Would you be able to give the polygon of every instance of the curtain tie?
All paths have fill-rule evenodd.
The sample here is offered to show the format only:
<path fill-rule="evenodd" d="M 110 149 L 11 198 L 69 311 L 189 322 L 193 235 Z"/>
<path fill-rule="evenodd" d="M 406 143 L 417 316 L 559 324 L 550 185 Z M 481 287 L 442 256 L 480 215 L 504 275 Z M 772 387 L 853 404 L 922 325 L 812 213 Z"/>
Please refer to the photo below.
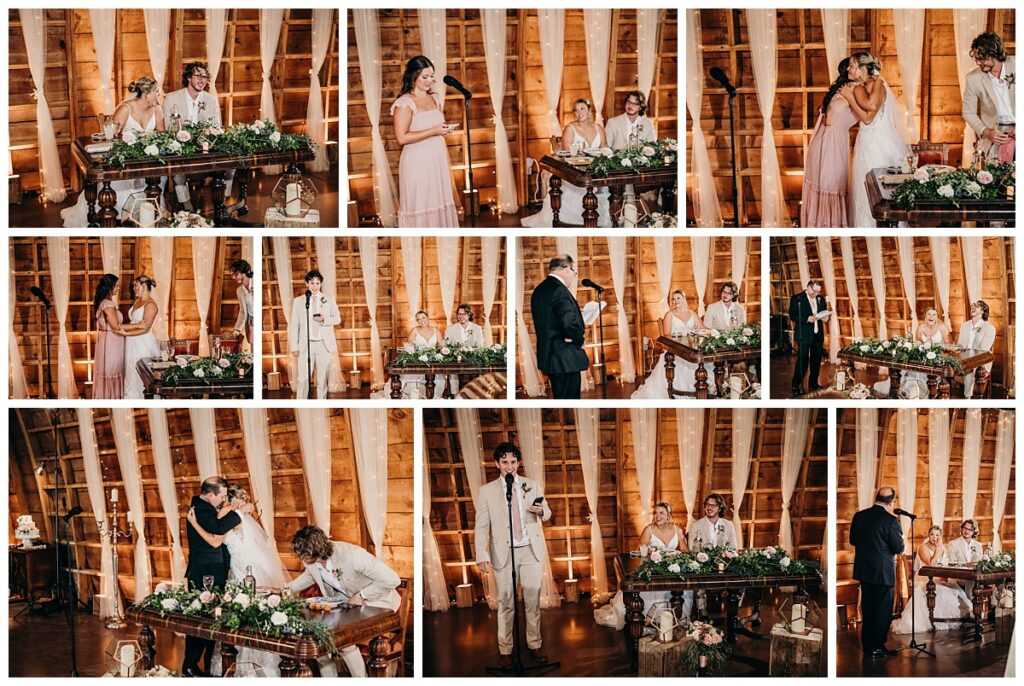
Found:
<path fill-rule="evenodd" d="M 37 89 L 33 88 L 33 89 L 30 96 L 33 102 L 38 102 L 39 98 L 39 94 Z"/>
<path fill-rule="evenodd" d="M 262 72 L 262 79 L 265 80 L 269 80 L 270 78 L 270 73 L 266 71 Z"/>

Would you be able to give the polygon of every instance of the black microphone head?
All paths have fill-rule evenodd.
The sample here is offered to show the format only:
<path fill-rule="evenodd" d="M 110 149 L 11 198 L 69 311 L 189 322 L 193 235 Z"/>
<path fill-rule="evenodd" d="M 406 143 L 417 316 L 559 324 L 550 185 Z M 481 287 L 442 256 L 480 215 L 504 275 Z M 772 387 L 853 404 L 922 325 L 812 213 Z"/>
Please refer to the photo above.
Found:
<path fill-rule="evenodd" d="M 305 292 L 305 296 L 307 300 L 311 298 L 312 294 L 311 290 L 307 289 Z"/>
<path fill-rule="evenodd" d="M 36 285 L 30 287 L 30 292 L 38 297 L 43 297 L 43 293 L 40 287 Z"/>
<path fill-rule="evenodd" d="M 462 85 L 458 81 L 448 74 L 443 77 L 443 82 L 447 85 L 454 87 L 457 85 Z"/>
<path fill-rule="evenodd" d="M 514 475 L 510 473 L 506 473 L 508 474 L 505 474 L 504 479 L 506 483 L 507 484 L 511 485 L 514 480 Z"/>
<path fill-rule="evenodd" d="M 590 279 L 586 278 L 581 281 L 582 286 L 600 291 L 604 291 L 604 287 L 597 284 Z"/>
<path fill-rule="evenodd" d="M 721 81 L 723 80 L 727 80 L 728 78 L 723 70 L 719 66 L 715 66 L 710 69 L 710 75 L 717 80 Z"/>
<path fill-rule="evenodd" d="M 83 511 L 83 507 L 76 505 L 63 516 L 65 523 L 75 516 L 80 515 Z"/>

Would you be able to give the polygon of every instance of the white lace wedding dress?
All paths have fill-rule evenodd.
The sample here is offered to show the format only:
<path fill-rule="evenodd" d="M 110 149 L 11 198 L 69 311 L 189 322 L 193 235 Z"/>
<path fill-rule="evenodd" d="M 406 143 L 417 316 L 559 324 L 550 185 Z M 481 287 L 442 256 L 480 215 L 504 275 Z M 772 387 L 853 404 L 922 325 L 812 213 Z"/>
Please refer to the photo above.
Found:
<path fill-rule="evenodd" d="M 867 173 L 872 169 L 900 165 L 904 158 L 907 141 L 896 121 L 897 102 L 888 84 L 881 80 L 885 90 L 885 97 L 875 118 L 869 123 L 860 123 L 853 154 L 852 173 L 850 181 L 849 227 L 870 228 L 877 226 L 872 216 L 864 180 Z"/>
<path fill-rule="evenodd" d="M 161 356 L 159 345 L 154 333 L 150 330 L 144 334 L 125 337 L 124 399 L 143 399 L 145 387 L 137 369 L 137 361 L 148 358 L 152 359 Z M 145 306 L 129 311 L 129 322 L 138 323 L 143 320 Z"/>
<path fill-rule="evenodd" d="M 420 399 L 425 398 L 426 379 L 424 374 L 402 374 L 400 377 L 401 381 L 403 398 L 411 398 Z M 414 338 L 413 344 L 417 349 L 426 348 L 432 350 L 436 349 L 439 338 L 438 330 L 434 328 L 430 338 L 426 339 L 417 331 Z M 371 399 L 391 399 L 391 392 L 390 379 L 386 379 L 384 389 L 370 394 Z M 435 387 L 433 399 L 441 399 L 444 391 L 444 374 L 435 374 Z"/>
<path fill-rule="evenodd" d="M 640 387 L 635 390 L 631 396 L 632 399 L 669 399 L 667 387 L 668 383 L 665 367 L 665 353 L 662 353 L 657 363 Z M 695 389 L 695 375 L 698 365 L 682 359 L 676 356 L 674 365 L 675 371 L 673 382 L 673 388 L 678 391 L 694 393 Z M 697 327 L 697 316 L 691 309 L 689 318 L 685 323 L 673 314 L 671 336 L 676 337 L 686 336 Z M 708 372 L 709 388 L 709 393 L 714 393 L 713 369 L 705 363 L 704 368 Z"/>
<path fill-rule="evenodd" d="M 86 228 L 88 224 L 88 205 L 84 191 L 79 194 L 76 205 L 61 211 L 64 228 Z M 140 178 L 111 182 L 111 187 L 117 194 L 115 209 L 120 219 L 123 207 L 129 195 L 134 191 L 144 189 L 146 185 L 145 180 Z M 143 135 L 154 131 L 156 126 L 156 116 L 155 112 L 145 126 L 140 125 L 129 113 L 122 131 L 129 131 L 137 135 Z M 98 205 L 94 208 L 98 211 Z"/>
<path fill-rule="evenodd" d="M 563 180 L 560 188 L 562 192 L 559 216 L 559 224 L 566 224 L 583 225 L 583 199 L 587 189 L 573 185 Z M 540 211 L 521 220 L 521 226 L 529 228 L 552 228 L 553 216 L 550 202 L 550 194 L 546 187 L 543 206 Z M 607 228 L 612 226 L 607 187 L 594 187 L 594 193 L 597 197 L 598 227 Z M 601 130 L 597 130 L 594 141 L 585 141 L 585 149 L 594 150 L 600 147 Z M 583 138 L 577 133 L 574 128 L 574 133 L 579 138 Z"/>
<path fill-rule="evenodd" d="M 973 606 L 964 589 L 954 582 L 937 582 L 934 617 L 951 618 L 970 614 L 973 610 Z M 917 572 L 922 565 L 921 559 L 918 555 L 914 567 L 914 596 L 916 603 L 916 609 L 913 613 L 916 633 L 926 634 L 931 628 L 927 603 L 926 588 L 927 578 L 918 576 Z M 901 616 L 893 620 L 891 627 L 893 633 L 906 634 L 911 632 L 911 619 L 913 606 L 909 600 Z M 938 622 L 935 626 L 935 630 L 948 630 L 957 629 L 961 626 L 955 622 Z"/>
<path fill-rule="evenodd" d="M 929 397 L 929 390 L 927 384 L 927 375 L 921 372 L 908 371 L 902 373 L 900 391 L 905 396 L 911 396 L 916 389 L 917 398 L 922 399 Z M 891 389 L 890 377 L 873 384 L 876 393 L 887 398 Z M 941 345 L 944 339 L 940 328 L 930 337 L 921 338 L 918 342 L 924 345 L 934 344 Z"/>
<path fill-rule="evenodd" d="M 622 630 L 624 628 L 626 611 L 624 605 L 623 594 L 620 588 L 607 604 L 594 610 L 594 617 L 597 624 Z M 652 532 L 647 552 L 658 551 L 664 553 L 678 550 L 680 534 L 677 526 L 675 534 L 667 543 L 661 540 Z M 641 592 L 641 598 L 644 604 L 644 613 L 646 614 L 654 603 L 667 601 L 672 596 L 670 592 L 659 591 L 655 592 Z M 689 616 L 692 599 L 692 592 L 686 592 L 684 596 L 684 615 Z"/>

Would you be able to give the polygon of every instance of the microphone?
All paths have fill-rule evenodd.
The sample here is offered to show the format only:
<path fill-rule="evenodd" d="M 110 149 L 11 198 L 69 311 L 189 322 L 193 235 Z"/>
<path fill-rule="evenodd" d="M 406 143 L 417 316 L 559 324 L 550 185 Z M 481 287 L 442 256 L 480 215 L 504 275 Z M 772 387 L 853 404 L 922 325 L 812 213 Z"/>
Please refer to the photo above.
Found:
<path fill-rule="evenodd" d="M 593 289 L 599 292 L 603 292 L 605 288 L 597 284 L 588 278 L 586 278 L 581 281 L 581 285 L 585 287 Z"/>
<path fill-rule="evenodd" d="M 893 510 L 894 514 L 904 516 L 909 518 L 913 520 L 917 518 L 917 515 L 908 512 L 900 508 L 896 508 Z"/>
<path fill-rule="evenodd" d="M 447 85 L 455 89 L 461 93 L 466 100 L 471 99 L 472 93 L 459 81 L 450 75 L 446 74 L 443 78 L 443 82 Z"/>
<path fill-rule="evenodd" d="M 307 311 L 310 307 L 310 302 L 312 294 L 311 290 L 307 289 L 305 292 L 305 304 Z"/>
<path fill-rule="evenodd" d="M 40 287 L 35 285 L 30 288 L 30 292 L 40 300 L 44 306 L 49 307 L 51 306 L 51 302 L 49 300 L 45 295 Z"/>
<path fill-rule="evenodd" d="M 82 513 L 84 509 L 80 506 L 76 505 L 63 516 L 63 520 L 68 523 L 70 519 Z"/>
<path fill-rule="evenodd" d="M 506 485 L 506 497 L 507 501 L 511 502 L 512 494 L 512 489 L 514 481 L 514 475 L 510 473 L 507 473 L 504 478 Z"/>
<path fill-rule="evenodd" d="M 735 96 L 737 92 L 735 86 L 733 86 L 725 72 L 719 67 L 715 66 L 710 69 L 710 76 L 720 83 L 727 91 L 730 96 Z"/>

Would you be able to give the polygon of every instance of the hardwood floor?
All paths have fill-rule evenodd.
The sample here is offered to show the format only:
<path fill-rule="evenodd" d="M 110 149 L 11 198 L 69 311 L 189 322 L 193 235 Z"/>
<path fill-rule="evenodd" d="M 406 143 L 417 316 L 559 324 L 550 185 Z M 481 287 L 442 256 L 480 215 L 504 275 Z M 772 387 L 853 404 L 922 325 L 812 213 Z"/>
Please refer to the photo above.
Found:
<path fill-rule="evenodd" d="M 917 634 L 917 641 L 927 643 L 927 649 L 935 653 L 934 657 L 906 648 L 911 636 L 891 634 L 886 644 L 891 649 L 900 650 L 897 656 L 885 658 L 865 658 L 860 651 L 859 629 L 841 629 L 837 635 L 837 677 L 1003 677 L 1009 650 L 1009 645 L 994 643 L 991 633 L 986 634 L 986 641 L 979 643 L 962 643 L 958 630 L 934 632 L 922 631 Z"/>

